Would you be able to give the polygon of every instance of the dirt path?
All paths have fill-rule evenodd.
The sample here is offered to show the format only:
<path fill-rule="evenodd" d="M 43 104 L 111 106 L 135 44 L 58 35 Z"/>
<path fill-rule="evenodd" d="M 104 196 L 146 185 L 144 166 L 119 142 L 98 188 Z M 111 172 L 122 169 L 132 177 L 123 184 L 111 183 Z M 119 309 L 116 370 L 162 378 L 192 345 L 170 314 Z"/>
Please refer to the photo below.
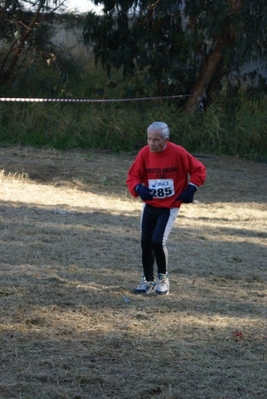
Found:
<path fill-rule="evenodd" d="M 131 292 L 141 276 L 139 225 L 141 202 L 130 197 L 124 183 L 128 169 L 135 154 L 113 154 L 100 152 L 40 150 L 24 147 L 0 148 L 1 191 L 0 196 L 0 243 L 1 251 L 0 316 L 1 370 L 0 399 L 48 399 L 52 398 L 83 399 L 87 398 L 146 399 L 265 399 L 267 388 L 267 291 L 267 194 L 266 187 L 267 165 L 228 157 L 200 157 L 201 161 L 207 166 L 208 175 L 207 184 L 198 190 L 195 204 L 183 206 L 169 240 L 171 291 L 169 297 L 137 297 Z"/>

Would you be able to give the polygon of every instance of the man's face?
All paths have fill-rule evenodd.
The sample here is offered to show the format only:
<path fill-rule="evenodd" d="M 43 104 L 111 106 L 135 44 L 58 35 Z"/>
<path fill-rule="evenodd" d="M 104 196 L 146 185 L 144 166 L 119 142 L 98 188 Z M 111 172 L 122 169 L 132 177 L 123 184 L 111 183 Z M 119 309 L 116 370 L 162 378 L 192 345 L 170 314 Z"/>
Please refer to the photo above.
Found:
<path fill-rule="evenodd" d="M 162 138 L 162 134 L 161 130 L 153 131 L 155 130 L 148 130 L 147 137 L 147 141 L 150 151 L 155 153 L 156 152 L 160 152 L 165 148 L 167 140 Z"/>

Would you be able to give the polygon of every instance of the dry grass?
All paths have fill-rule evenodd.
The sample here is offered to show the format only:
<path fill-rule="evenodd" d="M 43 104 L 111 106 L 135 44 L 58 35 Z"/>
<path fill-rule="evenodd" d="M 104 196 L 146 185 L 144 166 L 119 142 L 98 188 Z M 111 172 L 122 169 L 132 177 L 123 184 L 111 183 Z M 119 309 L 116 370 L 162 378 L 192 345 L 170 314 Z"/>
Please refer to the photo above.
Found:
<path fill-rule="evenodd" d="M 208 183 L 197 192 L 198 203 L 183 206 L 169 241 L 171 293 L 168 297 L 137 297 L 131 292 L 141 276 L 139 238 L 139 219 L 141 203 L 128 195 L 124 182 L 128 168 L 133 160 L 133 155 L 75 151 L 62 153 L 57 151 L 15 147 L 1 149 L 0 239 L 1 251 L 0 268 L 1 274 L 0 297 L 1 364 L 0 399 L 7 399 L 104 399 L 108 398 L 119 399 L 267 399 L 267 373 L 267 244 L 266 165 L 226 157 L 202 158 L 208 169 Z M 242 331 L 242 337 L 236 337 L 234 331 Z"/>

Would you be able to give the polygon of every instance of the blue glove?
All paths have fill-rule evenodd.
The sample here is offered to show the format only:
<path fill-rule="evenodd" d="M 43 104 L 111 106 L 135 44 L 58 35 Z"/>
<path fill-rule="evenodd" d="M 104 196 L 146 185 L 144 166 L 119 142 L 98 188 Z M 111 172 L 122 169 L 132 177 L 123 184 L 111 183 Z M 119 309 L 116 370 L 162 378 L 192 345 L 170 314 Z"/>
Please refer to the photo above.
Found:
<path fill-rule="evenodd" d="M 194 185 L 190 184 L 189 184 L 185 190 L 178 196 L 176 200 L 178 201 L 178 200 L 184 203 L 192 203 L 194 198 L 194 193 L 195 193 L 197 189 Z"/>
<path fill-rule="evenodd" d="M 135 188 L 135 190 L 140 197 L 143 201 L 148 201 L 153 200 L 153 197 L 151 193 L 153 191 L 148 188 L 148 187 L 141 185 L 143 184 L 138 184 Z"/>

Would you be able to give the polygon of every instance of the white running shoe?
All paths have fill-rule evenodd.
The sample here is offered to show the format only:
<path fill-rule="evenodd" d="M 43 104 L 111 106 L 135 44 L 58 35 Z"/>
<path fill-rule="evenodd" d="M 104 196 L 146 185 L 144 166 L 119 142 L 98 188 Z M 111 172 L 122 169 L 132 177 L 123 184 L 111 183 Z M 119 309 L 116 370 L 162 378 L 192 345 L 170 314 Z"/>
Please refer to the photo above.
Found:
<path fill-rule="evenodd" d="M 149 294 L 154 291 L 155 286 L 155 282 L 147 282 L 145 277 L 143 276 L 139 285 L 135 288 L 134 292 L 138 294 Z"/>
<path fill-rule="evenodd" d="M 169 294 L 170 285 L 169 281 L 168 274 L 163 274 L 159 273 L 157 282 L 155 286 L 155 290 L 157 295 L 165 295 Z"/>

